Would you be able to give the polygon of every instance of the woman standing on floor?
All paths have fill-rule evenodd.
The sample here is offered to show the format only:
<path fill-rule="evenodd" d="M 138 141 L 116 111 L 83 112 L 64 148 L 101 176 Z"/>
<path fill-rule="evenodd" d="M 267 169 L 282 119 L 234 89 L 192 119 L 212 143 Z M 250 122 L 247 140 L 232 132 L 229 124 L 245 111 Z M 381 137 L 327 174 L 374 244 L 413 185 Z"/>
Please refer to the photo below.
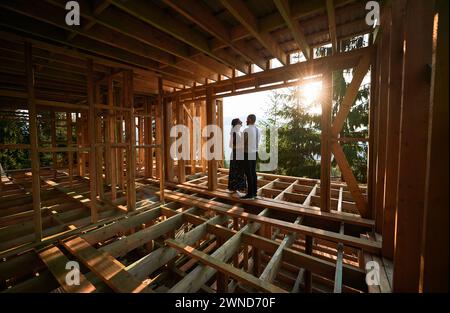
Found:
<path fill-rule="evenodd" d="M 246 188 L 246 181 L 244 173 L 244 144 L 242 132 L 239 130 L 242 126 L 242 121 L 238 118 L 234 118 L 231 123 L 232 129 L 230 135 L 230 143 L 229 145 L 232 150 L 230 158 L 230 164 L 228 182 L 228 190 L 237 194 L 237 196 L 240 196 L 239 191 L 244 191 Z"/>

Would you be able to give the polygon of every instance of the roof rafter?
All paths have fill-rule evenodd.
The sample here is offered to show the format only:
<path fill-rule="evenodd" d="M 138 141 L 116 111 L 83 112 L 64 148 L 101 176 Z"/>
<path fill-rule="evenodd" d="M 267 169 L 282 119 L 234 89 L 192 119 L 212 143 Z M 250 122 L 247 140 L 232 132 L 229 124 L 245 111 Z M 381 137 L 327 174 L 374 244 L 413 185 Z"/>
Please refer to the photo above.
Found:
<path fill-rule="evenodd" d="M 296 42 L 300 48 L 306 58 L 306 59 L 310 59 L 310 48 L 306 40 L 306 38 L 303 32 L 300 28 L 298 22 L 293 19 L 292 17 L 290 5 L 288 0 L 274 0 L 275 5 L 277 6 L 278 10 L 282 16 L 291 32 Z"/>
<path fill-rule="evenodd" d="M 183 42 L 222 62 L 227 65 L 235 68 L 243 72 L 248 72 L 247 64 L 238 58 L 222 50 L 220 54 L 212 50 L 207 39 L 205 38 L 199 33 L 191 29 L 184 24 L 170 17 L 164 12 L 156 7 L 150 7 L 146 1 L 140 0 L 131 1 L 124 3 L 123 1 L 115 0 L 109 0 L 112 4 L 131 15 L 157 28 L 162 31 L 171 35 Z"/>
<path fill-rule="evenodd" d="M 180 0 L 164 0 L 165 3 L 184 16 L 221 40 L 226 44 L 252 62 L 262 68 L 265 66 L 265 59 L 253 48 L 240 44 L 243 42 L 232 42 L 229 30 L 227 28 L 220 20 L 216 18 L 208 7 L 200 1 L 190 0 L 178 1 Z"/>
<path fill-rule="evenodd" d="M 328 21 L 329 29 L 329 34 L 332 45 L 333 52 L 334 54 L 339 52 L 338 42 L 337 39 L 336 22 L 334 5 L 334 1 L 332 0 L 327 0 L 326 4 L 327 8 Z"/>
<path fill-rule="evenodd" d="M 286 65 L 287 63 L 287 58 L 286 54 L 280 47 L 276 41 L 270 36 L 269 32 L 265 31 L 261 31 L 258 20 L 253 14 L 247 6 L 240 0 L 221 0 L 222 5 L 253 35 L 269 52 L 283 64 Z"/>
<path fill-rule="evenodd" d="M 175 60 L 176 66 L 189 69 L 191 64 L 196 66 L 196 72 L 204 77 L 213 78 L 214 73 L 218 72 L 227 77 L 231 77 L 232 70 L 227 66 L 211 58 L 209 63 L 200 62 L 192 57 L 189 47 L 155 28 L 139 20 L 133 18 L 127 14 L 116 8 L 109 8 L 105 10 L 99 15 L 95 15 L 89 10 L 89 6 L 87 2 L 80 0 L 80 4 L 81 16 L 92 23 L 94 22 L 122 34 L 140 41 L 141 42 L 176 56 L 183 60 Z M 65 0 L 45 0 L 52 4 L 63 8 L 65 5 Z M 160 68 L 167 67 L 163 63 Z"/>

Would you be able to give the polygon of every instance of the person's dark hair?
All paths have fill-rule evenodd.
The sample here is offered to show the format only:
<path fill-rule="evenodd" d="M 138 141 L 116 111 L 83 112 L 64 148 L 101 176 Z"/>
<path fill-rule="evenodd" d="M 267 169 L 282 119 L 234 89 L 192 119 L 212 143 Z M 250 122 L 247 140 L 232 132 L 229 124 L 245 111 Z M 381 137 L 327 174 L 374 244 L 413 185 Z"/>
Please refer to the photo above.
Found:
<path fill-rule="evenodd" d="M 255 123 L 256 121 L 256 116 L 254 114 L 250 114 L 249 116 L 248 114 L 248 119 L 252 121 L 252 123 Z"/>
<path fill-rule="evenodd" d="M 236 118 L 232 120 L 231 125 L 233 127 L 234 127 L 239 124 L 242 125 L 242 121 L 238 118 Z"/>

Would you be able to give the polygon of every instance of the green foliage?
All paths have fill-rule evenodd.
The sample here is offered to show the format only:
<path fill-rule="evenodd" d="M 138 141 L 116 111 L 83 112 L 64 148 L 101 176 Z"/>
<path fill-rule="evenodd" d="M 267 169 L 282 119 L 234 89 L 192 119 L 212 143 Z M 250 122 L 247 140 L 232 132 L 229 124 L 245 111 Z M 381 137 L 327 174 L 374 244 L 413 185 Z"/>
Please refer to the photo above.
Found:
<path fill-rule="evenodd" d="M 278 164 L 278 174 L 316 178 L 320 178 L 320 115 L 311 115 L 310 109 L 302 98 L 298 94 L 296 88 L 289 88 L 285 92 L 277 90 L 273 91 L 269 100 L 269 108 L 266 113 L 268 117 L 266 124 L 275 126 L 279 129 Z M 356 100 L 351 109 L 341 132 L 341 137 L 368 137 L 368 122 L 370 83 L 360 87 Z M 355 142 L 343 143 L 343 150 L 357 180 L 363 183 L 367 181 L 367 160 L 368 148 L 367 143 Z M 353 69 L 333 72 L 333 99 L 332 118 L 335 118 L 345 95 L 346 90 L 353 76 Z M 359 36 L 349 40 L 343 41 L 342 46 L 343 52 L 362 47 L 366 44 L 364 36 Z M 316 57 L 323 57 L 331 54 L 331 47 L 322 47 L 315 50 Z M 333 157 L 332 164 L 332 176 L 340 176 L 340 171 Z M 270 145 L 266 138 L 266 146 Z"/>
<path fill-rule="evenodd" d="M 29 144 L 29 133 L 28 124 L 22 119 L 18 120 L 8 119 L 0 120 L 0 143 L 5 144 Z M 30 168 L 30 158 L 28 150 L 14 149 L 2 149 L 0 152 L 0 163 L 4 169 L 13 169 Z"/>
<path fill-rule="evenodd" d="M 0 120 L 0 144 L 30 144 L 29 133 L 29 127 L 27 118 L 23 114 L 21 118 L 13 118 L 10 113 L 10 117 Z M 31 167 L 30 156 L 29 150 L 25 149 L 2 149 L 0 152 L 0 163 L 5 170 L 23 169 Z M 38 137 L 39 146 L 50 146 L 51 138 L 51 131 L 50 114 L 49 112 L 38 115 Z M 56 135 L 57 147 L 65 147 L 67 139 L 66 127 L 57 127 Z M 40 153 L 40 166 L 44 167 L 52 165 L 52 153 Z M 58 160 L 64 162 L 67 157 L 67 153 L 57 153 Z M 56 118 L 62 120 L 66 118 L 66 113 L 56 113 Z M 73 137 L 74 142 L 77 137 Z"/>
<path fill-rule="evenodd" d="M 269 108 L 266 112 L 268 118 L 264 123 L 268 126 L 273 125 L 278 128 L 278 174 L 297 176 L 320 177 L 320 164 L 316 158 L 320 153 L 320 129 L 319 131 L 320 120 L 319 116 L 307 113 L 307 108 L 301 106 L 296 96 L 296 89 L 292 88 L 285 92 L 277 90 L 273 91 L 270 98 Z M 266 139 L 266 150 L 270 152 L 270 142 Z"/>

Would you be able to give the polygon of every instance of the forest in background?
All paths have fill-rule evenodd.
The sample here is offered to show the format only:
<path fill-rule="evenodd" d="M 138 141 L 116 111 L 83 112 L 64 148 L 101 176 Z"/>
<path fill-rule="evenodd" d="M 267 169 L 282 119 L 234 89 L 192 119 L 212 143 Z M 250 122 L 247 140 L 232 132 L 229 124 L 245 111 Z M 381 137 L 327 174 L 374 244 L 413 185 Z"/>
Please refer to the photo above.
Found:
<path fill-rule="evenodd" d="M 320 124 L 321 120 L 320 115 L 311 113 L 311 107 L 320 105 L 320 98 L 314 103 L 306 103 L 302 97 L 298 87 L 291 87 L 272 91 L 269 100 L 266 120 L 260 122 L 259 126 L 263 129 L 272 125 L 278 129 L 278 167 L 275 173 L 283 175 L 314 178 L 320 178 L 320 141 L 321 131 Z M 368 138 L 369 99 L 370 93 L 370 82 L 361 86 L 358 92 L 356 100 L 351 109 L 340 136 L 345 137 Z M 368 147 L 367 142 L 348 142 L 342 144 L 344 152 L 357 180 L 362 183 L 367 183 L 367 167 Z M 332 120 L 335 118 L 344 97 L 346 89 L 351 80 L 353 69 L 333 72 L 333 97 Z M 366 46 L 368 37 L 359 36 L 342 42 L 342 51 L 347 51 Z M 316 57 L 323 57 L 331 54 L 331 47 L 322 47 L 315 51 Z M 332 157 L 332 178 L 342 176 L 336 162 Z M 265 133 L 265 141 L 266 151 L 270 151 L 270 133 Z"/>

